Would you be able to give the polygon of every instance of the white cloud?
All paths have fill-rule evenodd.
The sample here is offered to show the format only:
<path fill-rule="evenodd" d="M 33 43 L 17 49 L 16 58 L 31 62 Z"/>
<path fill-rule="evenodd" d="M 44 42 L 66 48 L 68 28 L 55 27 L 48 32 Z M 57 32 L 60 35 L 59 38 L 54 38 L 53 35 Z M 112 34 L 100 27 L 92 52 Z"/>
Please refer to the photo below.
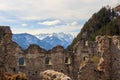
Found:
<path fill-rule="evenodd" d="M 26 33 L 24 32 L 28 33 L 33 34 L 48 33 L 59 33 L 60 32 L 71 33 L 75 35 L 77 35 L 77 34 L 82 27 L 82 25 L 77 25 L 74 27 L 70 24 L 72 23 L 68 23 L 71 25 L 66 25 L 68 24 L 64 25 L 59 26 L 59 25 L 54 27 L 44 28 L 43 29 L 31 30 L 25 29 L 17 30 L 14 28 L 12 28 L 13 33 Z M 77 32 L 75 31 L 78 30 Z"/>
<path fill-rule="evenodd" d="M 60 23 L 62 21 L 58 20 L 55 20 L 51 21 L 47 21 L 37 23 L 40 24 L 50 26 L 56 25 Z"/>
<path fill-rule="evenodd" d="M 20 25 L 24 26 L 23 27 L 27 26 L 29 24 L 24 23 Z"/>
<path fill-rule="evenodd" d="M 77 26 L 79 24 L 75 21 L 70 24 L 73 26 Z"/>

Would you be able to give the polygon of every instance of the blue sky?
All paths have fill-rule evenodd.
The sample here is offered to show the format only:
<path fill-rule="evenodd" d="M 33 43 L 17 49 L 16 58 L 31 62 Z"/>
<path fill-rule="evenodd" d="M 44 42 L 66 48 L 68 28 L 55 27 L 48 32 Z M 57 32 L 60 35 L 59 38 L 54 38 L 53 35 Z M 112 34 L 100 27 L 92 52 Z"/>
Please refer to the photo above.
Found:
<path fill-rule="evenodd" d="M 13 33 L 28 33 L 32 34 L 47 33 L 58 33 L 60 32 L 71 33 L 75 35 L 77 35 L 80 31 L 86 21 L 91 17 L 93 13 L 97 12 L 98 10 L 104 6 L 109 5 L 112 7 L 114 7 L 120 3 L 120 0 L 0 0 L 0 25 L 9 26 L 11 27 Z"/>

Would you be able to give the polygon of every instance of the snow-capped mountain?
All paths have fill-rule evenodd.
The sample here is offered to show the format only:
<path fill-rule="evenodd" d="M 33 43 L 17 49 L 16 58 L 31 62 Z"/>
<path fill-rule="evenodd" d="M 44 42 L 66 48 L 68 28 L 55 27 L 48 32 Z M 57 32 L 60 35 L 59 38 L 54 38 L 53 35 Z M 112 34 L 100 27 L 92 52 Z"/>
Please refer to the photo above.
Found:
<path fill-rule="evenodd" d="M 73 35 L 65 33 L 54 33 L 50 34 L 42 34 L 34 35 L 41 40 L 42 40 L 50 44 L 51 45 L 53 45 L 53 47 L 59 45 L 64 46 L 64 48 L 65 48 L 72 43 L 73 39 L 74 39 Z"/>
<path fill-rule="evenodd" d="M 24 34 L 13 34 L 12 40 L 18 44 L 19 44 L 19 46 L 23 49 L 27 49 L 28 48 L 30 44 L 36 44 L 43 48 L 49 50 L 47 49 L 51 49 L 51 45 L 47 43 L 44 41 L 40 40 L 34 36 L 26 33 L 22 33 Z"/>
<path fill-rule="evenodd" d="M 35 36 L 41 40 L 42 40 L 47 37 L 51 35 L 48 34 L 36 34 Z"/>
<path fill-rule="evenodd" d="M 15 42 L 19 44 L 22 49 L 27 49 L 28 48 L 30 44 L 36 44 L 43 48 L 47 50 L 51 49 L 56 46 L 59 45 L 63 46 L 65 48 L 69 45 L 70 45 L 74 38 L 71 34 L 60 33 L 46 34 L 41 34 L 33 35 L 25 33 L 21 34 L 13 34 L 12 40 Z"/>

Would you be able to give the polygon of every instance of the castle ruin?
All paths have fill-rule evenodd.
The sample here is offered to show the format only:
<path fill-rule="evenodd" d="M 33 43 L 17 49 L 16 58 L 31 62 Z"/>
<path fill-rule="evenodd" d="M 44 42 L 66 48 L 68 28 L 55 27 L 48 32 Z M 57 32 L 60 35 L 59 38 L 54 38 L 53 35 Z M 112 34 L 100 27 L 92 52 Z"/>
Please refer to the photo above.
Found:
<path fill-rule="evenodd" d="M 120 80 L 120 36 L 107 36 L 109 35 L 102 36 L 98 36 L 96 37 L 96 41 L 87 41 L 82 40 L 77 43 L 74 47 L 74 50 L 72 51 L 65 50 L 62 46 L 57 46 L 52 49 L 48 51 L 45 50 L 41 48 L 37 45 L 31 44 L 26 50 L 22 50 L 18 44 L 12 41 L 12 33 L 10 29 L 10 27 L 4 26 L 0 26 L 0 70 L 3 72 L 7 72 L 11 74 L 15 74 L 18 73 L 23 72 L 27 75 L 28 79 L 29 80 L 41 80 L 40 76 L 40 72 L 50 69 L 52 69 L 63 73 L 71 77 L 72 80 Z M 0 76 L 2 76 L 1 73 Z"/>

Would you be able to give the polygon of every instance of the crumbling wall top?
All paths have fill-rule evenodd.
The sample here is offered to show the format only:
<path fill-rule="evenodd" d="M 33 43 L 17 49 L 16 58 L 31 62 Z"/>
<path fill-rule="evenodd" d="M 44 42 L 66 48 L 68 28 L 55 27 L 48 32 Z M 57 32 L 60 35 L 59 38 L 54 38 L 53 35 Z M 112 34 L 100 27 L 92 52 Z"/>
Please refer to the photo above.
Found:
<path fill-rule="evenodd" d="M 0 35 L 2 31 L 4 33 L 8 33 L 12 34 L 12 33 L 9 26 L 0 26 Z"/>
<path fill-rule="evenodd" d="M 50 51 L 55 52 L 59 52 L 64 51 L 64 47 L 59 45 L 55 47 Z"/>
<path fill-rule="evenodd" d="M 27 49 L 25 52 L 28 53 L 33 54 L 44 53 L 48 52 L 46 50 L 35 44 L 31 44 Z"/>

